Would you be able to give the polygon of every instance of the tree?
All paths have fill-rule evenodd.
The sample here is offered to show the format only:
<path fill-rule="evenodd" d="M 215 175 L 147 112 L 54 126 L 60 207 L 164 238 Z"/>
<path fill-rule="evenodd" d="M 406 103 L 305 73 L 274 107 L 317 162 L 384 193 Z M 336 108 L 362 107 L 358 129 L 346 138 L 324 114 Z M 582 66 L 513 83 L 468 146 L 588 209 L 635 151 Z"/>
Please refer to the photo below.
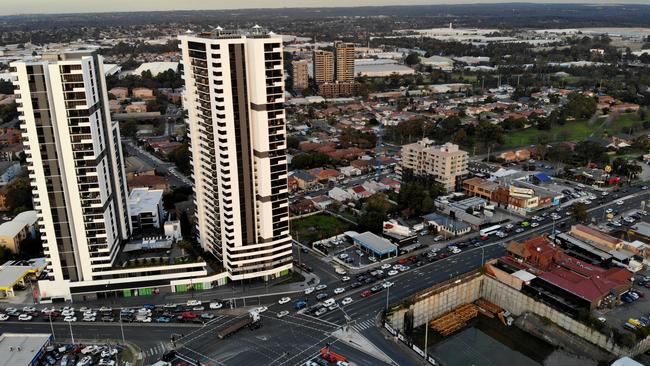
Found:
<path fill-rule="evenodd" d="M 178 147 L 169 153 L 168 152 L 167 158 L 175 164 L 179 171 L 185 174 L 189 174 L 191 169 L 190 160 L 190 155 L 187 143 L 185 143 Z"/>
<path fill-rule="evenodd" d="M 582 141 L 577 144 L 574 149 L 575 157 L 577 162 L 583 165 L 590 163 L 602 164 L 603 165 L 609 162 L 606 148 L 596 142 L 587 140 L 588 141 Z"/>
<path fill-rule="evenodd" d="M 132 119 L 130 119 L 126 121 L 120 126 L 120 131 L 122 136 L 133 139 L 135 138 L 137 134 L 138 128 L 136 121 Z"/>
<path fill-rule="evenodd" d="M 414 52 L 412 53 L 410 53 L 405 59 L 405 64 L 411 66 L 416 65 L 420 63 L 420 58 L 418 54 Z"/>
<path fill-rule="evenodd" d="M 28 180 L 24 178 L 20 178 L 11 183 L 7 188 L 7 205 L 15 214 L 21 212 L 32 209 L 33 205 L 32 200 L 32 190 Z"/>
<path fill-rule="evenodd" d="M 572 216 L 576 221 L 584 223 L 588 220 L 587 206 L 583 203 L 581 202 L 577 202 L 573 204 L 572 204 L 570 208 L 570 211 Z"/>
<path fill-rule="evenodd" d="M 392 210 L 393 205 L 388 200 L 387 196 L 382 193 L 376 193 L 368 198 L 364 204 L 363 209 L 359 218 L 359 225 L 361 229 L 371 231 L 378 234 L 382 232 L 383 222 L 386 220 L 388 212 Z"/>

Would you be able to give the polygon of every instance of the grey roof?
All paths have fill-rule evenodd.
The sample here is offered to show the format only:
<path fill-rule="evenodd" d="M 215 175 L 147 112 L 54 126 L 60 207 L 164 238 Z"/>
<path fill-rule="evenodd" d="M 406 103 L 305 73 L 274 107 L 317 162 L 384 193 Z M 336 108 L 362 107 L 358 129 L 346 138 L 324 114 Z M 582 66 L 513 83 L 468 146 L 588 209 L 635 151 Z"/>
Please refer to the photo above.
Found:
<path fill-rule="evenodd" d="M 631 228 L 639 234 L 648 237 L 650 237 L 650 224 L 649 224 L 645 222 L 639 222 L 635 224 L 631 227 Z"/>
<path fill-rule="evenodd" d="M 436 213 L 432 213 L 422 216 L 425 221 L 436 222 L 438 225 L 446 227 L 448 230 L 457 231 L 466 230 L 464 229 L 470 228 L 470 225 L 464 222 L 456 220 L 452 218 L 447 216 L 443 216 Z"/>
<path fill-rule="evenodd" d="M 0 337 L 0 362 L 0 366 L 26 366 L 36 364 L 35 360 L 41 353 L 44 347 L 50 343 L 51 334 L 47 333 L 26 333 L 22 334 L 10 333 L 3 333 Z"/>
<path fill-rule="evenodd" d="M 353 235 L 351 235 L 352 239 L 361 246 L 378 255 L 384 255 L 393 252 L 397 251 L 397 246 L 395 245 L 387 239 L 381 237 L 371 232 L 364 232 L 364 233 Z"/>

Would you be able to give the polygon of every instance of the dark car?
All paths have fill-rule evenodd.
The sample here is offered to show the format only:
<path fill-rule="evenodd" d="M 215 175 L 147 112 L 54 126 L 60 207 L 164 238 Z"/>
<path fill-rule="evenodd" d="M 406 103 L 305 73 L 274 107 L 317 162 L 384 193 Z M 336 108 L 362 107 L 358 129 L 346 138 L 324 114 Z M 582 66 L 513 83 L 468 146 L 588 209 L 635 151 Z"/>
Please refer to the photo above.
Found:
<path fill-rule="evenodd" d="M 161 360 L 167 362 L 172 361 L 176 356 L 177 352 L 174 350 L 170 350 L 163 354 Z"/>
<path fill-rule="evenodd" d="M 364 281 L 365 284 L 370 284 L 374 282 L 374 279 L 371 277 L 367 278 Z"/>
<path fill-rule="evenodd" d="M 327 298 L 328 296 L 328 294 L 323 292 L 322 293 L 318 293 L 316 296 L 317 301 L 318 300 L 321 300 Z"/>
<path fill-rule="evenodd" d="M 375 293 L 379 292 L 383 290 L 383 286 L 379 285 L 378 285 L 371 287 L 371 292 Z"/>
<path fill-rule="evenodd" d="M 102 322 L 114 322 L 115 318 L 112 316 L 102 316 L 101 319 Z"/>
<path fill-rule="evenodd" d="M 352 288 L 356 288 L 361 286 L 363 285 L 359 282 L 354 282 L 349 286 Z"/>

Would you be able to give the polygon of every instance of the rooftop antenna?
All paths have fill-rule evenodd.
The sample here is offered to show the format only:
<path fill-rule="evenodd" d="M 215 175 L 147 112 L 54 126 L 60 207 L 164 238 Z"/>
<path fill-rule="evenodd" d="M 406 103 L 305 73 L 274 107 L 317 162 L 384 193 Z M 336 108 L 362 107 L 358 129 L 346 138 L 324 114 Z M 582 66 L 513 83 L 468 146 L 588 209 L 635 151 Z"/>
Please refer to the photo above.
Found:
<path fill-rule="evenodd" d="M 220 36 L 223 30 L 223 28 L 219 26 L 218 25 L 215 29 L 215 31 L 218 33 L 216 34 Z"/>

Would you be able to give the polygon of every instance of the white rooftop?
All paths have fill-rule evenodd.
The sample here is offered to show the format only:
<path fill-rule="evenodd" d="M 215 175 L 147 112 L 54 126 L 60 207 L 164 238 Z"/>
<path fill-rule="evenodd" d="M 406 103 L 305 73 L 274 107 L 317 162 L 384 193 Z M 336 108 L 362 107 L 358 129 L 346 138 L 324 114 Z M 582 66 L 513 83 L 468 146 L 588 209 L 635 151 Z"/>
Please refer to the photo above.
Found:
<path fill-rule="evenodd" d="M 0 236 L 14 237 L 22 230 L 27 226 L 31 226 L 35 224 L 37 220 L 37 213 L 34 209 L 30 211 L 26 211 L 19 214 L 13 219 L 0 225 Z"/>
<path fill-rule="evenodd" d="M 162 73 L 170 69 L 177 71 L 179 62 L 145 62 L 139 66 L 134 70 L 134 74 L 139 75 L 145 71 L 150 71 L 154 77 L 161 73 Z"/>
<path fill-rule="evenodd" d="M 130 215 L 134 216 L 143 213 L 155 212 L 158 210 L 157 205 L 162 201 L 163 190 L 155 190 L 147 188 L 134 188 L 130 193 L 128 202 Z"/>
<path fill-rule="evenodd" d="M 0 337 L 0 362 L 0 366 L 25 366 L 37 364 L 35 358 L 44 347 L 50 343 L 51 338 L 51 334 L 45 333 L 3 333 Z"/>

